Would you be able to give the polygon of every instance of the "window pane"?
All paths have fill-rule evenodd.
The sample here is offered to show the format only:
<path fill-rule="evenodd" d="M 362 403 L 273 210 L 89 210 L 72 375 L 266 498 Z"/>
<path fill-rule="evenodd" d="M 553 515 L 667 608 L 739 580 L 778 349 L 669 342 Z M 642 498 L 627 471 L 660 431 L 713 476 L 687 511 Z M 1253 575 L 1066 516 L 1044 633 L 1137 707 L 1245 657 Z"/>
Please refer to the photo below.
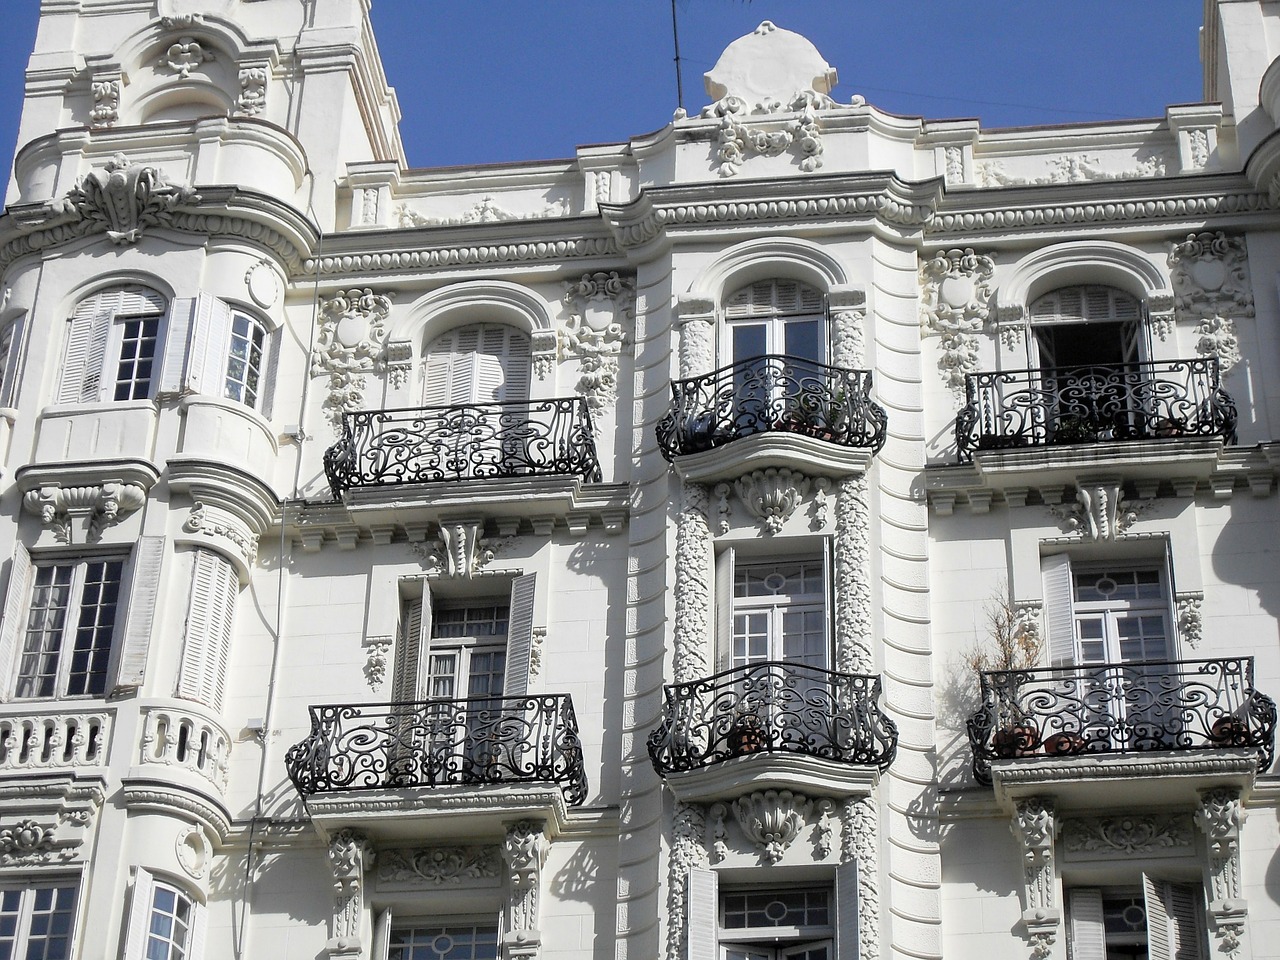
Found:
<path fill-rule="evenodd" d="M 726 929 L 743 929 L 761 927 L 803 927 L 826 926 L 830 924 L 829 890 L 804 890 L 726 893 L 723 897 L 723 924 Z"/>
<path fill-rule="evenodd" d="M 433 611 L 432 636 L 440 638 L 491 638 L 506 637 L 508 629 L 508 604 L 491 604 L 457 607 L 443 606 Z"/>
<path fill-rule="evenodd" d="M 35 571 L 33 590 L 15 695 L 20 698 L 53 696 L 56 692 L 56 677 L 59 652 L 62 646 L 71 595 L 72 582 L 75 568 L 74 563 L 39 567 Z"/>
<path fill-rule="evenodd" d="M 255 319 L 243 314 L 234 314 L 232 322 L 231 340 L 225 377 L 224 396 L 252 407 L 257 405 L 259 385 L 261 374 L 265 340 L 265 330 Z"/>
<path fill-rule="evenodd" d="M 120 583 L 123 565 L 121 561 L 100 561 L 85 564 L 85 577 L 78 624 L 71 652 L 66 691 L 68 695 L 89 695 L 100 696 L 105 693 L 108 667 L 118 605 Z"/>
<path fill-rule="evenodd" d="M 387 960 L 497 960 L 497 925 L 452 925 L 437 926 L 394 927 L 391 933 Z"/>
<path fill-rule="evenodd" d="M 152 367 L 159 327 L 159 316 L 127 318 L 119 323 L 122 329 L 120 353 L 115 384 L 114 399 L 119 400 L 144 399 L 150 396 Z"/>

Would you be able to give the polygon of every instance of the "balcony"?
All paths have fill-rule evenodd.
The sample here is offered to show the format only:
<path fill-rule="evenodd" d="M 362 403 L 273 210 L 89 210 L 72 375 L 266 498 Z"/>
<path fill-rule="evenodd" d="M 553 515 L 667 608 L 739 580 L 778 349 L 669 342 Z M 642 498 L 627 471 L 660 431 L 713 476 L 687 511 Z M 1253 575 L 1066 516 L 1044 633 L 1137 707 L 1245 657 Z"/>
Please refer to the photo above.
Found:
<path fill-rule="evenodd" d="M 734 363 L 702 376 L 672 382 L 672 408 L 657 424 L 657 439 L 663 454 L 688 480 L 707 481 L 741 475 L 744 469 L 785 466 L 834 477 L 865 470 L 886 439 L 885 410 L 870 399 L 871 374 L 787 356 L 764 356 Z"/>
<path fill-rule="evenodd" d="M 681 801 L 694 802 L 735 796 L 750 782 L 752 789 L 782 788 L 801 789 L 814 795 L 847 796 L 867 792 L 892 762 L 897 748 L 897 726 L 879 710 L 881 683 L 879 676 L 839 673 L 787 662 L 762 662 L 725 671 L 709 678 L 665 687 L 664 719 L 648 740 L 652 763 Z"/>
<path fill-rule="evenodd" d="M 1277 712 L 1273 699 L 1253 689 L 1253 658 L 1092 665 L 981 673 L 981 708 L 967 721 L 975 778 L 1009 796 L 1048 790 L 1085 806 L 1113 798 L 1123 802 L 1171 802 L 1180 795 L 1227 781 L 1246 787 L 1273 762 Z"/>
<path fill-rule="evenodd" d="M 455 834 L 461 828 L 472 834 L 490 832 L 501 835 L 503 821 L 525 817 L 546 818 L 554 834 L 565 819 L 565 807 L 581 805 L 588 793 L 577 721 L 568 695 L 525 696 L 317 706 L 311 707 L 312 732 L 286 753 L 286 770 L 315 820 L 332 827 L 359 826 L 383 837 Z"/>

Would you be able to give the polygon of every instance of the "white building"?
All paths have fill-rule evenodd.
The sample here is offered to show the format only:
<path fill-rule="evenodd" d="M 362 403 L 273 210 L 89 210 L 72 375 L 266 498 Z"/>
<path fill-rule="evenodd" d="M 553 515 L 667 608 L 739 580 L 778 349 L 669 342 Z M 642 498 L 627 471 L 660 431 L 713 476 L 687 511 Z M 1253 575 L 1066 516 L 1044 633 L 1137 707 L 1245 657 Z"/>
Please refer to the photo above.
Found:
<path fill-rule="evenodd" d="M 436 171 L 407 169 L 364 1 L 170 0 L 44 0 L 0 244 L 0 578 L 0 957 L 670 960 L 723 958 L 1263 958 L 1280 956 L 1280 784 L 1271 773 L 1280 676 L 1277 472 L 1280 467 L 1280 6 L 1269 0 L 1205 0 L 1204 100 L 1151 120 L 985 132 L 973 121 L 924 121 L 830 98 L 837 74 L 808 40 L 768 23 L 730 45 L 707 77 L 708 108 L 624 144 L 584 147 L 571 160 Z"/>

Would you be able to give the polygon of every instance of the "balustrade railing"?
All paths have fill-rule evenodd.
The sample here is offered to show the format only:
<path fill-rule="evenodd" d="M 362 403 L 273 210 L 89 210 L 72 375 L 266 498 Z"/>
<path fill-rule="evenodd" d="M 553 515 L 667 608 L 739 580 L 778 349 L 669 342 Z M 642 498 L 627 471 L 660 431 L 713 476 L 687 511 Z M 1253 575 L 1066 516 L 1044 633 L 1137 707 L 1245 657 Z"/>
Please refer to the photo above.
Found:
<path fill-rule="evenodd" d="M 708 450 L 751 435 L 773 431 L 793 433 L 848 447 L 866 447 L 877 452 L 885 441 L 886 412 L 870 398 L 871 374 L 787 356 L 763 356 L 733 363 L 708 374 L 672 383 L 672 408 L 657 424 L 657 440 L 666 459 Z"/>
<path fill-rule="evenodd" d="M 153 706 L 144 710 L 141 746 L 141 763 L 146 764 L 161 764 L 188 770 L 205 778 L 221 792 L 226 788 L 231 737 L 219 725 L 190 711 L 178 708 Z"/>
<path fill-rule="evenodd" d="M 571 697 L 565 695 L 534 695 L 370 704 L 312 706 L 312 733 L 289 750 L 285 761 L 291 779 L 302 796 L 339 791 L 412 788 L 452 784 L 546 783 L 559 785 L 569 805 L 581 804 L 588 793 L 582 753 Z"/>
<path fill-rule="evenodd" d="M 1273 760 L 1277 710 L 1271 698 L 1253 689 L 1253 658 L 1094 665 L 984 672 L 980 674 L 982 706 L 967 722 L 976 778 L 989 785 L 991 762 L 1014 757 L 1245 748 L 1257 751 L 1259 773 L 1269 768 Z"/>
<path fill-rule="evenodd" d="M 39 770 L 70 767 L 105 765 L 111 719 L 111 714 L 102 710 L 72 713 L 12 715 L 0 718 L 0 770 Z"/>
<path fill-rule="evenodd" d="M 1235 442 L 1237 412 L 1233 399 L 1221 388 L 1218 359 L 1207 358 L 1098 366 L 982 372 L 966 376 L 966 404 L 955 419 L 959 460 L 970 461 L 975 452 L 1046 445 L 1168 439 L 1182 437 L 1221 437 L 1229 443 Z"/>
<path fill-rule="evenodd" d="M 444 481 L 567 475 L 598 482 L 601 477 L 590 414 L 584 397 L 351 412 L 343 414 L 343 432 L 339 441 L 325 452 L 325 470 L 335 498 L 348 488 Z"/>
<path fill-rule="evenodd" d="M 702 768 L 736 757 L 772 751 L 806 755 L 841 763 L 887 769 L 896 754 L 897 729 L 893 721 L 882 713 L 877 702 L 882 689 L 879 676 L 833 672 L 801 664 L 771 661 L 735 668 L 701 680 L 665 686 L 664 720 L 648 739 L 648 750 L 656 770 L 663 775 Z"/>

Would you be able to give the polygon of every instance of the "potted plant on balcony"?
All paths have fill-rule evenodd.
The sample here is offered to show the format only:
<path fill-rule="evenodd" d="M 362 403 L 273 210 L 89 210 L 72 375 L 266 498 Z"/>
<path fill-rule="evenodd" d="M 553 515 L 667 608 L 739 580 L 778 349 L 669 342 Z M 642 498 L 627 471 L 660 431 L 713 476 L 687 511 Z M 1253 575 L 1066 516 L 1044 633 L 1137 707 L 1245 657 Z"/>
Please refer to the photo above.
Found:
<path fill-rule="evenodd" d="M 1044 640 L 1033 621 L 1015 608 L 1002 589 L 991 597 L 985 608 L 989 636 L 974 643 L 965 654 L 964 662 L 975 675 L 991 672 L 1029 670 L 1038 665 L 1044 648 Z M 1002 698 L 997 711 L 997 725 L 991 736 L 992 749 L 1001 759 L 1033 754 L 1042 744 L 1040 727 L 1020 702 L 1015 689 Z"/>
<path fill-rule="evenodd" d="M 768 745 L 768 735 L 766 721 L 756 711 L 754 706 L 744 704 L 734 715 L 727 737 L 727 742 L 731 756 L 744 756 L 765 750 Z"/>

